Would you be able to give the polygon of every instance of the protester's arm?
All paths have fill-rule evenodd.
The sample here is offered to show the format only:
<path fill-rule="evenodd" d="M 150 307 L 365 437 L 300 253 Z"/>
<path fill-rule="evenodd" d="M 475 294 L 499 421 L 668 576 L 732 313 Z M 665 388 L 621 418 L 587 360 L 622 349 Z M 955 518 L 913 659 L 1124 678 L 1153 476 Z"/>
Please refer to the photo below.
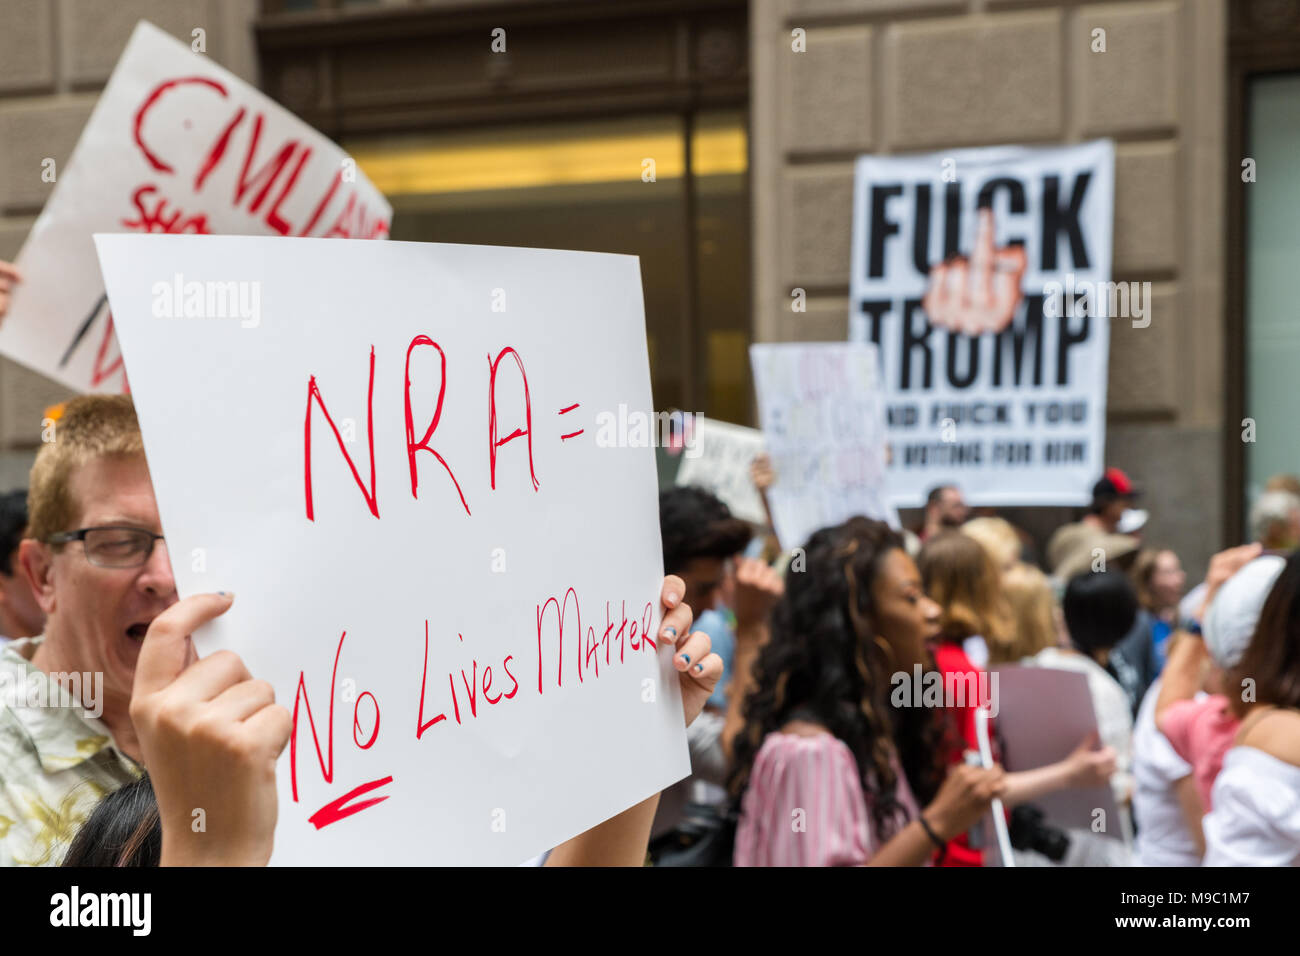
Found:
<path fill-rule="evenodd" d="M 719 786 L 726 785 L 730 765 L 721 743 L 721 735 L 726 717 L 707 707 L 687 728 L 687 736 L 690 753 L 692 774 L 697 778 Z"/>
<path fill-rule="evenodd" d="M 762 452 L 752 460 L 750 468 L 751 479 L 759 495 L 764 511 L 768 527 L 774 529 L 774 522 L 768 498 L 768 491 L 775 482 L 775 472 L 772 466 L 770 457 L 766 452 Z"/>
<path fill-rule="evenodd" d="M 934 854 L 937 848 L 919 821 L 912 821 L 882 846 L 864 865 L 875 867 L 914 867 L 924 865 Z M 927 820 L 938 833 L 940 838 L 946 841 L 952 838 L 937 829 L 927 816 Z"/>
<path fill-rule="evenodd" d="M 681 688 L 684 721 L 688 727 L 699 715 L 722 673 L 722 659 L 710 651 L 710 638 L 703 632 L 690 633 L 693 616 L 689 606 L 681 602 L 686 586 L 679 577 L 671 575 L 665 578 L 662 591 L 662 604 L 666 610 L 660 627 L 660 647 L 672 648 Z M 546 861 L 546 866 L 642 866 L 645 861 L 652 826 L 659 800 L 659 793 L 555 848 Z"/>
<path fill-rule="evenodd" d="M 921 812 L 921 816 L 944 844 L 970 829 L 989 809 L 993 798 L 1002 796 L 1005 790 L 1006 775 L 1000 766 L 985 768 L 960 763 L 952 767 L 934 800 Z M 937 846 L 919 820 L 910 823 L 883 845 L 867 862 L 867 866 L 921 866 L 936 852 Z"/>
<path fill-rule="evenodd" d="M 1203 826 L 1204 808 L 1192 774 L 1188 774 L 1173 783 L 1173 789 L 1185 824 L 1196 845 L 1198 856 L 1204 856 L 1206 847 Z"/>
<path fill-rule="evenodd" d="M 784 592 L 784 584 L 778 573 L 763 561 L 756 559 L 742 559 L 737 566 L 735 587 L 736 641 L 732 663 L 732 674 L 727 693 L 726 721 L 722 734 L 722 746 L 727 759 L 731 760 L 733 740 L 744 727 L 743 702 L 752 685 L 754 663 L 759 650 L 767 642 L 771 610 Z"/>
<path fill-rule="evenodd" d="M 1170 652 L 1161 680 L 1160 692 L 1156 702 L 1155 713 L 1156 724 L 1162 733 L 1168 733 L 1162 725 L 1171 707 L 1180 701 L 1191 700 L 1201 686 L 1204 667 L 1209 658 L 1204 643 L 1199 637 L 1183 632 L 1177 635 L 1177 642 Z"/>
<path fill-rule="evenodd" d="M 732 674 L 727 691 L 727 708 L 724 728 L 722 734 L 722 744 L 724 753 L 728 761 L 733 760 L 735 739 L 743 731 L 745 723 L 743 707 L 745 699 L 753 685 L 753 670 L 760 648 L 756 643 L 741 642 L 738 637 L 732 660 Z"/>
<path fill-rule="evenodd" d="M 1107 785 L 1116 765 L 1116 756 L 1113 748 L 1094 749 L 1098 741 L 1095 732 L 1080 743 L 1069 756 L 1058 762 L 1031 770 L 1007 773 L 1003 801 L 1008 808 L 1035 800 L 1049 793 L 1065 789 L 1083 789 Z"/>
<path fill-rule="evenodd" d="M 13 285 L 22 279 L 21 274 L 12 263 L 0 259 L 0 320 L 4 317 L 7 311 Z"/>
<path fill-rule="evenodd" d="M 1170 707 L 1180 701 L 1192 699 L 1201 687 L 1204 666 L 1209 657 L 1203 642 L 1195 635 L 1180 630 L 1170 637 L 1171 644 L 1166 665 L 1161 677 L 1161 691 L 1156 703 L 1155 716 L 1157 727 L 1168 737 L 1168 733 L 1161 724 Z M 1211 559 L 1205 582 L 1206 586 L 1205 595 L 1197 614 L 1198 620 L 1203 620 L 1219 588 L 1246 563 L 1260 556 L 1263 548 L 1258 542 L 1227 549 L 1215 554 Z"/>
<path fill-rule="evenodd" d="M 661 794 L 657 794 L 556 847 L 546 859 L 545 866 L 641 866 L 645 864 L 652 826 Z"/>
<path fill-rule="evenodd" d="M 189 664 L 191 631 L 230 609 L 232 595 L 202 594 L 183 599 L 151 622 L 137 662 L 130 712 L 155 792 L 162 828 L 161 865 L 265 865 L 270 859 L 277 816 L 275 765 L 293 730 L 289 711 L 275 704 L 271 684 L 253 679 L 238 655 L 224 650 Z M 197 810 L 204 813 L 205 827 L 197 833 L 192 825 Z"/>

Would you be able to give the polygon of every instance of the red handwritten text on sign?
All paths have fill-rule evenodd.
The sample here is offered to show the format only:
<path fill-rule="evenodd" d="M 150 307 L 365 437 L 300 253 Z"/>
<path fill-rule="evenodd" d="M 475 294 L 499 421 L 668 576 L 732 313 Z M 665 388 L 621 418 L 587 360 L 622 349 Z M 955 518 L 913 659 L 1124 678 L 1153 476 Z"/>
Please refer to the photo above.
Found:
<path fill-rule="evenodd" d="M 556 689 L 564 686 L 566 664 L 579 685 L 601 676 L 602 662 L 606 670 L 628 659 L 628 651 L 654 653 L 657 646 L 651 635 L 655 606 L 646 601 L 639 617 L 627 618 L 628 601 L 605 601 L 603 631 L 588 621 L 585 629 L 578 591 L 571 586 L 563 594 L 546 597 L 536 604 L 536 687 L 542 695 L 552 672 Z M 515 673 L 522 673 L 515 653 L 485 661 L 472 654 L 460 667 L 447 673 L 444 693 L 441 674 L 429 679 L 430 628 L 425 620 L 414 737 L 419 741 L 431 732 L 476 719 L 484 708 L 503 706 L 516 699 L 523 687 Z M 407 346 L 404 370 L 404 418 L 411 497 L 419 499 L 419 452 L 428 452 L 441 466 L 467 515 L 472 513 L 452 463 L 434 444 L 446 393 L 447 355 L 440 345 L 427 335 L 416 335 Z M 534 428 L 525 359 L 509 345 L 488 358 L 488 448 L 490 487 L 495 490 L 499 454 L 511 443 L 520 441 L 519 468 L 527 461 L 527 479 L 534 492 L 540 491 L 533 453 Z M 320 417 L 328 427 L 371 516 L 381 519 L 379 486 L 374 448 L 375 349 L 372 345 L 368 359 L 366 411 L 366 475 L 358 468 L 314 375 L 308 378 L 304 425 L 304 500 L 307 520 L 316 520 L 313 486 L 313 426 Z M 309 699 L 304 672 L 299 672 L 290 751 L 293 800 L 298 801 L 298 743 L 301 715 L 305 715 L 324 783 L 334 782 L 334 693 L 339 661 L 347 631 L 338 640 L 333 664 L 324 753 Z M 433 349 L 439 357 L 437 397 L 430 417 L 418 441 L 412 400 L 411 355 L 419 348 Z M 318 830 L 384 801 L 387 795 L 355 801 L 394 782 L 392 773 L 357 786 L 317 810 L 308 819 Z M 371 749 L 380 735 L 381 703 L 371 691 L 362 691 L 353 702 L 353 743 L 359 750 Z M 522 408 L 498 409 L 497 395 L 499 375 L 517 373 L 522 389 Z M 519 424 L 503 437 L 498 437 L 502 414 Z M 559 436 L 562 443 L 584 433 L 579 429 Z M 579 402 L 558 410 L 561 417 L 580 408 Z M 464 634 L 456 634 L 457 645 L 465 644 Z"/>

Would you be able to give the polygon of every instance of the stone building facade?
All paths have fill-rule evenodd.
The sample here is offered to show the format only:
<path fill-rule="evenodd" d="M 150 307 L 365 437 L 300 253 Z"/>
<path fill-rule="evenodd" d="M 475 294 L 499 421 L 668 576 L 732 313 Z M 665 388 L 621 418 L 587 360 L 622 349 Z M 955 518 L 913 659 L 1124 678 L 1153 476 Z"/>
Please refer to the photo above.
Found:
<path fill-rule="evenodd" d="M 716 0 L 628 0 L 627 7 L 653 15 L 657 6 L 677 15 L 693 7 L 747 17 L 752 339 L 756 341 L 835 340 L 846 336 L 853 159 L 863 152 L 892 153 L 1000 143 L 1057 144 L 1109 136 L 1117 142 L 1113 278 L 1153 283 L 1153 321 L 1145 330 L 1112 323 L 1107 459 L 1153 490 L 1148 538 L 1176 548 L 1194 573 L 1233 526 L 1224 463 L 1226 424 L 1225 317 L 1226 250 L 1229 6 L 1225 0 L 1138 0 L 1096 4 L 1055 0 Z M 167 0 L 5 0 L 6 28 L 0 31 L 0 257 L 13 258 L 51 187 L 39 177 L 43 158 L 64 162 L 135 20 L 145 16 L 189 43 L 194 27 L 204 27 L 209 54 L 248 80 L 264 77 L 273 96 L 285 75 L 306 78 L 323 99 L 289 105 L 333 137 L 345 138 L 349 123 L 324 80 L 333 62 L 357 64 L 337 52 L 349 43 L 376 42 L 386 17 L 411 19 L 413 10 L 441 18 L 536 16 L 566 4 L 513 0 L 342 3 L 337 0 Z M 0 486 L 21 484 L 38 439 L 41 409 L 67 396 L 56 386 L 6 360 L 0 364 Z M 349 92 L 374 121 L 384 108 L 382 55 L 349 76 L 376 89 Z M 318 62 L 283 50 L 297 24 L 317 30 L 330 46 Z M 807 312 L 791 312 L 789 291 L 799 286 L 808 292 Z M 609 70 L 620 58 L 595 42 L 591 56 Z M 1065 516 L 1042 509 L 1022 520 L 1043 527 Z M 393 57 L 405 74 L 418 70 L 418 57 Z M 1096 28 L 1105 29 L 1106 52 L 1091 51 Z M 794 29 L 805 30 L 806 51 L 792 51 Z M 580 72 L 583 58 L 579 48 L 562 58 Z M 463 79 L 459 67 L 444 80 L 449 91 Z M 454 123 L 458 107 L 448 107 L 439 122 Z M 606 7 L 574 0 L 578 11 Z"/>
<path fill-rule="evenodd" d="M 1192 569 L 1200 569 L 1219 542 L 1223 520 L 1224 335 L 1223 302 L 1224 263 L 1226 7 L 1216 0 L 1158 0 L 1100 4 L 983 0 L 755 0 L 751 5 L 752 136 L 754 224 L 754 327 L 757 340 L 834 340 L 846 336 L 854 159 L 860 153 L 899 153 L 1002 143 L 1057 144 L 1110 136 L 1116 143 L 1113 279 L 1152 282 L 1152 323 L 1143 330 L 1112 321 L 1106 459 L 1152 490 L 1147 538 L 1175 549 Z M 1068 515 L 1061 509 L 1037 509 L 1016 516 L 1040 531 Z M 808 291 L 807 313 L 791 311 L 792 287 Z M 792 52 L 791 30 L 805 29 L 806 53 Z M 1106 52 L 1091 52 L 1094 28 L 1105 29 Z"/>

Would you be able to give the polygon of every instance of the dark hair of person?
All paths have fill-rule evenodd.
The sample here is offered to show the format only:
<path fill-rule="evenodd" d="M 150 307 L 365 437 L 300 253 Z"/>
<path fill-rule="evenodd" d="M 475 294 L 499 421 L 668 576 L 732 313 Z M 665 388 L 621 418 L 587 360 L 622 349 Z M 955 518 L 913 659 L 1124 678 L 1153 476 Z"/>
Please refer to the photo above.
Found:
<path fill-rule="evenodd" d="M 949 484 L 942 484 L 934 487 L 928 492 L 926 500 L 926 507 L 932 506 L 940 503 L 944 492 L 955 487 Z"/>
<path fill-rule="evenodd" d="M 685 486 L 661 492 L 659 503 L 660 520 L 665 572 L 680 574 L 691 560 L 698 558 L 730 558 L 743 551 L 753 535 L 750 525 L 741 519 L 734 517 L 726 505 L 713 494 L 701 488 Z"/>
<path fill-rule="evenodd" d="M 1283 708 L 1300 708 L 1300 551 L 1290 556 L 1265 600 L 1251 641 L 1238 664 L 1229 671 L 1227 696 L 1235 716 L 1242 717 L 1255 705 L 1271 705 Z M 1251 701 L 1244 700 L 1240 689 L 1247 678 L 1253 681 L 1255 692 Z"/>
<path fill-rule="evenodd" d="M 157 867 L 160 863 L 162 844 L 162 830 L 155 796 L 149 777 L 145 776 L 110 793 L 101 800 L 74 838 L 62 865 L 68 867 Z"/>
<path fill-rule="evenodd" d="M 1068 582 L 1062 602 L 1062 608 L 1071 641 L 1076 649 L 1091 656 L 1096 652 L 1111 649 L 1127 635 L 1134 625 L 1139 607 L 1136 591 L 1127 575 L 1119 571 L 1109 570 L 1098 572 L 1084 572 L 1075 576 Z"/>
<path fill-rule="evenodd" d="M 763 739 L 795 718 L 820 722 L 853 752 L 876 829 L 886 838 L 895 831 L 902 808 L 897 796 L 897 777 L 890 754 L 897 752 L 904 774 L 921 806 L 929 802 L 937 792 L 955 744 L 946 712 L 933 708 L 892 708 L 889 704 L 893 659 L 876 639 L 874 589 L 885 556 L 904 547 L 901 538 L 884 523 L 859 517 L 813 534 L 804 547 L 805 571 L 787 574 L 785 592 L 773 612 L 771 637 L 758 653 L 754 669 L 754 684 L 744 703 L 744 727 L 735 740 L 733 766 L 727 785 L 738 808 Z"/>
<path fill-rule="evenodd" d="M 0 572 L 10 577 L 15 572 L 11 558 L 23 536 L 28 523 L 27 510 L 27 490 L 21 489 L 0 494 Z"/>

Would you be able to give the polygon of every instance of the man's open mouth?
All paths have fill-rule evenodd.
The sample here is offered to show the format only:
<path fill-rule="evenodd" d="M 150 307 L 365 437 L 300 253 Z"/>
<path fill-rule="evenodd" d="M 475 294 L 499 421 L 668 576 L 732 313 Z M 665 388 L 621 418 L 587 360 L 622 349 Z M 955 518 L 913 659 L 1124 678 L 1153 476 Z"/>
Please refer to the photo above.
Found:
<path fill-rule="evenodd" d="M 133 640 L 138 641 L 143 641 L 148 631 L 149 622 L 136 622 L 126 629 L 127 636 Z"/>

